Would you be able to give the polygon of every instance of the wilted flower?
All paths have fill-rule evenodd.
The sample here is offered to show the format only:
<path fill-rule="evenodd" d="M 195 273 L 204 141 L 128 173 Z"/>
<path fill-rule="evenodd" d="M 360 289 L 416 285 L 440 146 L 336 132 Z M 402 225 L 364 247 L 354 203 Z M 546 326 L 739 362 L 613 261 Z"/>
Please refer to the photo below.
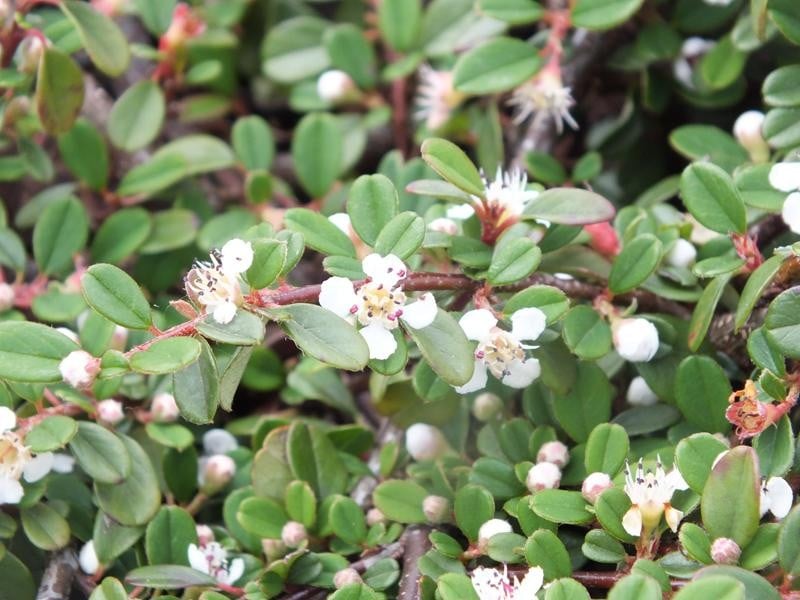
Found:
<path fill-rule="evenodd" d="M 449 71 L 438 71 L 427 65 L 421 65 L 419 69 L 419 83 L 415 100 L 417 108 L 415 112 L 416 119 L 424 122 L 429 130 L 434 131 L 443 126 L 449 119 L 453 110 L 459 106 L 467 96 L 456 90 L 453 84 L 453 73 Z"/>
<path fill-rule="evenodd" d="M 196 570 L 208 574 L 218 582 L 227 585 L 233 585 L 244 573 L 245 565 L 243 558 L 238 558 L 228 561 L 227 552 L 217 541 L 202 545 L 190 544 L 188 548 L 188 559 L 191 567 Z"/>
<path fill-rule="evenodd" d="M 562 133 L 565 121 L 572 129 L 578 129 L 578 125 L 570 113 L 570 109 L 576 104 L 572 96 L 570 87 L 564 87 L 560 74 L 550 69 L 545 69 L 531 80 L 513 90 L 509 103 L 515 110 L 514 123 L 521 124 L 533 114 L 535 121 L 552 119 L 558 133 Z"/>
<path fill-rule="evenodd" d="M 210 253 L 211 262 L 197 261 L 186 277 L 185 284 L 187 293 L 191 298 L 211 312 L 214 320 L 221 324 L 230 323 L 234 318 L 237 310 L 243 301 L 239 276 L 252 266 L 253 252 L 251 244 L 235 238 L 226 243 L 220 251 L 215 250 Z"/>
<path fill-rule="evenodd" d="M 536 308 L 523 308 L 515 312 L 511 317 L 512 329 L 508 331 L 499 328 L 497 319 L 488 309 L 479 309 L 467 311 L 458 322 L 468 338 L 479 343 L 475 351 L 475 364 L 472 377 L 466 384 L 454 388 L 461 394 L 480 390 L 486 385 L 488 377 L 487 370 L 509 387 L 524 388 L 531 384 L 540 374 L 540 364 L 536 358 L 526 358 L 525 350 L 537 347 L 522 344 L 523 340 L 533 341 L 537 339 L 545 329 L 546 317 L 542 311 Z"/>
<path fill-rule="evenodd" d="M 21 72 L 30 74 L 35 73 L 38 68 L 41 57 L 45 48 L 45 43 L 41 37 L 37 35 L 27 35 L 20 43 L 18 49 L 18 68 Z"/>
<path fill-rule="evenodd" d="M 21 478 L 28 482 L 35 482 L 45 476 L 51 469 L 54 460 L 51 452 L 41 453 L 34 457 L 29 447 L 25 445 L 20 437 L 14 430 L 17 425 L 16 413 L 8 407 L 0 406 L 0 504 L 17 504 L 22 498 L 25 493 L 19 480 Z"/>
<path fill-rule="evenodd" d="M 672 507 L 670 503 L 674 492 L 678 490 L 686 490 L 688 486 L 677 469 L 672 469 L 669 473 L 665 473 L 659 457 L 656 463 L 655 473 L 649 470 L 645 472 L 643 466 L 643 462 L 640 458 L 635 475 L 626 462 L 625 477 L 626 481 L 624 489 L 632 504 L 631 508 L 627 511 L 622 520 L 623 526 L 626 532 L 633 536 L 648 535 L 658 527 L 663 514 L 668 525 L 673 532 L 677 531 L 678 525 L 683 516 L 682 512 Z"/>
<path fill-rule="evenodd" d="M 771 477 L 762 481 L 760 492 L 760 516 L 763 517 L 768 511 L 779 520 L 787 516 L 792 507 L 794 495 L 793 490 L 786 480 L 780 477 Z"/>
<path fill-rule="evenodd" d="M 398 346 L 392 331 L 399 326 L 400 319 L 406 325 L 414 329 L 421 329 L 431 324 L 436 317 L 437 309 L 435 300 L 429 292 L 416 301 L 407 305 L 402 283 L 408 273 L 406 265 L 395 255 L 382 256 L 373 253 L 363 259 L 362 268 L 368 279 L 356 290 L 352 281 L 343 277 L 331 277 L 322 283 L 319 299 L 319 305 L 351 322 L 356 321 L 362 326 L 359 331 L 369 347 L 370 359 L 385 359 L 392 355 Z"/>
<path fill-rule="evenodd" d="M 533 493 L 546 489 L 554 489 L 559 487 L 561 479 L 561 470 L 557 465 L 549 462 L 539 462 L 530 468 L 526 478 L 526 485 L 529 491 Z"/>
<path fill-rule="evenodd" d="M 651 406 L 658 403 L 659 399 L 642 376 L 635 376 L 630 383 L 626 395 L 627 402 L 633 406 Z"/>
<path fill-rule="evenodd" d="M 483 567 L 477 567 L 471 574 L 472 585 L 480 600 L 532 600 L 543 586 L 544 574 L 542 567 L 530 567 L 521 581 L 516 577 L 510 578 L 507 571 L 507 566 L 504 565 L 502 574 L 498 569 Z"/>
<path fill-rule="evenodd" d="M 770 402 L 764 402 L 758 399 L 758 392 L 752 380 L 747 380 L 743 389 L 732 393 L 729 399 L 729 406 L 725 414 L 727 420 L 736 427 L 736 434 L 741 439 L 746 439 L 755 436 L 774 424 L 796 404 L 798 389 L 793 387 L 784 401 L 778 404 Z"/>
<path fill-rule="evenodd" d="M 623 359 L 633 362 L 647 362 L 655 356 L 659 346 L 659 336 L 656 327 L 645 318 L 624 318 L 614 320 L 612 324 L 613 343 L 617 352 Z"/>
<path fill-rule="evenodd" d="M 85 388 L 91 385 L 100 369 L 99 360 L 87 352 L 82 350 L 77 350 L 68 354 L 59 364 L 59 371 L 63 379 L 73 387 L 77 389 Z"/>
<path fill-rule="evenodd" d="M 448 443 L 439 429 L 433 426 L 422 423 L 415 423 L 406 430 L 405 441 L 406 439 L 406 449 L 409 455 L 417 461 L 430 460 L 434 460 L 446 453 L 449 447 Z"/>

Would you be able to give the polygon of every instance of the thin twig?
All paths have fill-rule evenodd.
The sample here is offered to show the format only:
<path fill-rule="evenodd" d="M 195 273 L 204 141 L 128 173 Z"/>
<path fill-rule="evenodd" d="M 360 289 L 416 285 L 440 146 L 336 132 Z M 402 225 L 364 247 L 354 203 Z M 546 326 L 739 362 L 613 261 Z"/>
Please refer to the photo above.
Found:
<path fill-rule="evenodd" d="M 403 542 L 404 548 L 402 574 L 399 586 L 398 600 L 419 600 L 419 582 L 421 575 L 418 565 L 419 559 L 430 549 L 431 545 L 429 538 L 430 528 L 426 526 L 409 526 L 405 533 Z"/>

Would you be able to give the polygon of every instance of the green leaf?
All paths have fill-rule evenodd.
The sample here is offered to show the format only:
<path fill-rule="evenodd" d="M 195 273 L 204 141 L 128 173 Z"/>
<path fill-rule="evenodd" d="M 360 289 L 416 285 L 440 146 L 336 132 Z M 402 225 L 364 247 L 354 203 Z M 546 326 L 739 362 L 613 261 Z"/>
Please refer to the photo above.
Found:
<path fill-rule="evenodd" d="M 219 377 L 214 356 L 209 345 L 205 340 L 199 341 L 192 338 L 172 338 L 192 340 L 198 351 L 197 360 L 183 361 L 184 368 L 170 368 L 169 371 L 174 371 L 172 379 L 174 396 L 182 417 L 193 423 L 200 424 L 212 422 L 220 401 L 219 386 Z M 183 349 L 177 349 L 174 354 L 187 352 Z M 131 359 L 132 367 L 136 368 Z"/>
<path fill-rule="evenodd" d="M 51 134 L 65 133 L 71 128 L 83 104 L 84 96 L 83 74 L 81 70 L 70 57 L 54 47 L 46 47 L 43 52 L 39 65 L 35 98 L 36 108 L 40 119 L 46 131 Z"/>
<path fill-rule="evenodd" d="M 351 187 L 347 203 L 347 212 L 350 217 L 353 228 L 361 239 L 369 245 L 374 246 L 379 235 L 398 214 L 398 195 L 393 183 L 385 175 L 363 175 L 356 180 Z"/>
<path fill-rule="evenodd" d="M 586 441 L 594 428 L 601 423 L 609 421 L 611 416 L 611 402 L 614 391 L 605 374 L 598 366 L 592 363 L 580 362 L 578 366 L 578 377 L 576 383 L 568 394 L 555 396 L 554 401 L 555 415 L 561 425 L 570 437 L 577 442 Z"/>
<path fill-rule="evenodd" d="M 82 290 L 87 303 L 99 313 L 113 322 L 131 329 L 147 329 L 152 323 L 150 306 L 137 284 L 132 278 L 119 268 L 108 264 L 95 264 L 88 269 L 81 279 Z"/>
<path fill-rule="evenodd" d="M 589 594 L 585 587 L 576 580 L 568 578 L 564 578 L 551 582 L 548 587 L 545 594 L 545 600 L 590 600 Z"/>
<path fill-rule="evenodd" d="M 533 0 L 479 0 L 478 7 L 481 13 L 493 18 L 508 22 L 514 25 L 532 23 L 539 19 L 543 13 L 542 7 Z"/>
<path fill-rule="evenodd" d="M 0 323 L 0 379 L 30 383 L 54 383 L 62 380 L 59 368 L 60 361 L 71 352 L 79 349 L 78 345 L 69 338 L 54 329 L 37 323 L 5 321 Z"/>
<path fill-rule="evenodd" d="M 316 75 L 328 67 L 331 62 L 322 43 L 323 34 L 330 25 L 328 21 L 307 16 L 301 16 L 281 22 L 270 28 L 262 46 L 262 71 L 271 79 L 284 84 L 291 84 Z"/>
<path fill-rule="evenodd" d="M 85 208 L 77 199 L 69 198 L 50 204 L 42 213 L 36 223 L 33 234 L 33 251 L 35 260 L 41 272 L 45 274 L 53 274 L 65 272 L 73 266 L 74 255 L 84 248 L 88 238 L 89 228 L 88 218 Z"/>
<path fill-rule="evenodd" d="M 617 582 L 610 591 L 608 595 L 608 600 L 661 600 L 663 596 L 659 583 L 651 577 L 642 574 L 634 573 L 624 577 Z"/>
<path fill-rule="evenodd" d="M 316 520 L 317 503 L 316 498 L 312 489 L 308 482 L 297 480 L 290 483 L 286 489 L 286 499 L 285 503 L 287 512 L 290 519 L 301 523 L 307 528 L 312 528 Z"/>
<path fill-rule="evenodd" d="M 130 62 L 130 52 L 125 35 L 111 19 L 85 3 L 71 0 L 67 0 L 58 5 L 74 25 L 85 49 L 96 66 L 105 73 L 111 76 L 119 76 L 127 69 Z"/>
<path fill-rule="evenodd" d="M 390 480 L 381 483 L 376 487 L 372 497 L 374 504 L 389 520 L 401 523 L 422 523 L 427 521 L 422 509 L 424 499 L 429 494 L 422 486 L 410 480 Z"/>
<path fill-rule="evenodd" d="M 552 188 L 542 192 L 533 199 L 528 202 L 523 212 L 523 218 L 531 218 L 566 225 L 582 225 L 602 222 L 612 220 L 616 212 L 613 205 L 605 198 L 596 193 L 578 188 Z"/>
<path fill-rule="evenodd" d="M 120 436 L 131 461 L 131 471 L 124 481 L 116 484 L 95 482 L 94 488 L 98 505 L 106 513 L 122 525 L 131 526 L 143 525 L 149 522 L 159 509 L 161 502 L 161 492 L 156 474 L 148 456 L 138 443 L 126 436 Z"/>
<path fill-rule="evenodd" d="M 631 506 L 630 500 L 626 493 L 620 488 L 610 488 L 602 493 L 595 503 L 594 507 L 597 519 L 602 526 L 604 530 L 619 540 L 626 543 L 631 543 L 637 539 L 627 533 L 622 525 L 622 519 Z"/>
<path fill-rule="evenodd" d="M 275 152 L 275 142 L 271 129 L 265 120 L 257 115 L 250 115 L 239 119 L 234 123 L 231 133 L 231 140 L 233 148 L 238 158 L 248 171 L 261 170 L 268 170 L 272 163 Z"/>
<path fill-rule="evenodd" d="M 611 350 L 612 342 L 611 330 L 607 322 L 594 310 L 590 306 L 581 305 L 571 308 L 564 319 L 562 327 L 562 335 L 566 344 L 572 352 L 580 358 L 586 360 L 596 360 L 607 354 Z"/>
<path fill-rule="evenodd" d="M 587 472 L 603 472 L 613 477 L 621 470 L 629 451 L 629 441 L 627 433 L 619 424 L 602 423 L 593 429 L 587 441 L 584 460 Z"/>
<path fill-rule="evenodd" d="M 681 440 L 676 447 L 675 460 L 681 474 L 691 489 L 697 493 L 702 494 L 713 463 L 717 456 L 726 450 L 727 446 L 713 435 L 704 432 L 691 435 Z"/>
<path fill-rule="evenodd" d="M 604 30 L 623 23 L 636 13 L 642 4 L 644 0 L 577 0 L 572 7 L 572 24 L 577 27 L 581 27 L 593 30 Z"/>
<path fill-rule="evenodd" d="M 187 566 L 177 565 L 157 565 L 140 567 L 130 570 L 124 580 L 134 586 L 162 589 L 181 589 L 196 586 L 205 586 L 212 587 L 216 586 L 216 580 L 209 575 Z"/>
<path fill-rule="evenodd" d="M 18 273 L 25 270 L 26 254 L 25 248 L 18 234 L 10 228 L 0 228 L 0 265 L 4 265 Z"/>
<path fill-rule="evenodd" d="M 553 532 L 546 529 L 539 529 L 526 542 L 524 551 L 526 560 L 529 565 L 542 567 L 545 580 L 550 580 L 562 577 L 569 577 L 572 573 L 572 567 L 569 553 L 561 540 Z"/>
<path fill-rule="evenodd" d="M 134 253 L 148 238 L 154 226 L 149 212 L 141 208 L 126 208 L 115 212 L 104 221 L 95 234 L 91 247 L 92 258 L 94 262 L 119 263 Z"/>
<path fill-rule="evenodd" d="M 780 531 L 778 538 L 778 555 L 781 568 L 790 575 L 795 576 L 800 574 L 800 507 L 795 506 L 786 518 Z"/>
<path fill-rule="evenodd" d="M 689 328 L 687 340 L 689 347 L 692 351 L 697 351 L 700 347 L 710 326 L 717 306 L 727 285 L 733 274 L 731 272 L 715 277 L 705 288 L 696 305 L 689 324 Z"/>
<path fill-rule="evenodd" d="M 405 328 L 418 347 L 423 357 L 442 380 L 452 385 L 463 385 L 471 378 L 474 368 L 474 358 L 472 348 L 463 331 L 451 314 L 443 309 L 438 309 L 437 316 L 431 324 L 421 329 Z"/>
<path fill-rule="evenodd" d="M 22 508 L 20 514 L 23 528 L 27 537 L 34 546 L 43 550 L 52 551 L 62 548 L 68 544 L 70 539 L 70 527 L 66 520 L 53 508 L 48 505 L 39 503 L 27 508 Z"/>
<path fill-rule="evenodd" d="M 145 549 L 148 562 L 152 565 L 165 564 L 184 565 L 189 566 L 188 553 L 188 544 L 197 544 L 197 536 L 195 523 L 192 517 L 185 509 L 175 506 L 162 506 L 153 520 L 148 524 L 145 535 Z"/>
<path fill-rule="evenodd" d="M 591 522 L 594 518 L 593 513 L 588 510 L 586 502 L 580 492 L 554 489 L 545 489 L 534 494 L 531 499 L 531 507 L 536 514 L 543 518 L 556 523 L 579 525 Z"/>
<path fill-rule="evenodd" d="M 363 511 L 354 500 L 348 497 L 342 496 L 336 498 L 333 502 L 330 508 L 329 521 L 335 535 L 349 544 L 358 545 L 364 542 L 367 534 L 367 528 Z"/>
<path fill-rule="evenodd" d="M 231 322 L 224 325 L 220 324 L 211 316 L 207 316 L 197 324 L 197 331 L 207 339 L 226 344 L 249 346 L 260 344 L 264 337 L 265 330 L 263 320 L 255 314 L 245 310 L 237 310 L 235 317 Z"/>
<path fill-rule="evenodd" d="M 748 545 L 742 552 L 739 563 L 742 567 L 749 570 L 759 571 L 772 564 L 778 560 L 778 538 L 779 534 L 782 529 L 781 524 L 775 523 L 766 523 L 760 526 L 756 534 Z"/>
<path fill-rule="evenodd" d="M 507 91 L 527 81 L 541 68 L 543 60 L 528 43 L 514 38 L 506 37 L 497 37 L 470 50 L 460 56 L 454 68 L 454 85 L 457 90 L 466 94 L 482 95 Z"/>
<path fill-rule="evenodd" d="M 690 582 L 684 587 L 680 589 L 674 597 L 675 600 L 702 600 L 712 597 L 718 600 L 745 600 L 745 585 L 733 578 L 721 575 L 719 576 L 714 576 Z"/>
<path fill-rule="evenodd" d="M 117 579 L 113 577 L 105 577 L 92 592 L 88 600 L 128 600 L 128 594 L 121 582 Z"/>
<path fill-rule="evenodd" d="M 320 198 L 328 192 L 340 173 L 341 165 L 341 157 L 344 150 L 344 140 L 342 131 L 334 116 L 324 113 L 312 113 L 305 116 L 296 127 L 292 140 L 292 155 L 297 176 L 306 191 L 314 198 Z"/>
<path fill-rule="evenodd" d="M 176 449 L 181 452 L 194 444 L 194 437 L 192 433 L 188 428 L 176 423 L 170 423 L 150 422 L 145 426 L 145 430 L 149 438 L 163 446 Z"/>
<path fill-rule="evenodd" d="M 406 52 L 414 48 L 419 37 L 422 13 L 421 0 L 384 0 L 378 6 L 378 26 L 382 37 L 391 48 L 400 52 Z"/>
<path fill-rule="evenodd" d="M 141 80 L 129 87 L 115 102 L 109 115 L 108 126 L 108 134 L 112 144 L 118 148 L 131 152 L 143 148 L 152 142 L 161 130 L 166 112 L 166 106 L 163 93 L 158 84 L 149 80 Z"/>
<path fill-rule="evenodd" d="M 331 494 L 344 493 L 347 483 L 347 471 L 331 441 L 319 428 L 301 423 L 295 423 L 290 427 L 287 442 L 287 455 L 291 469 L 297 478 L 308 482 L 314 490 L 317 497 L 324 498 Z"/>
<path fill-rule="evenodd" d="M 760 471 L 763 477 L 783 476 L 788 472 L 793 463 L 795 452 L 795 443 L 791 424 L 788 415 L 784 415 L 775 426 L 769 427 L 753 439 L 753 446 L 759 457 Z"/>
<path fill-rule="evenodd" d="M 288 518 L 282 506 L 272 499 L 251 497 L 246 499 L 240 504 L 236 519 L 246 531 L 263 538 L 279 539 L 284 525 L 288 522 Z"/>
<path fill-rule="evenodd" d="M 746 229 L 746 217 L 744 203 L 730 176 L 721 168 L 709 163 L 692 163 L 682 172 L 680 186 L 681 196 L 688 209 L 700 223 L 712 230 L 724 234 L 731 232 L 744 233 Z"/>
<path fill-rule="evenodd" d="M 707 356 L 688 356 L 681 363 L 677 371 L 675 383 L 675 395 L 677 405 L 688 422 L 705 431 L 714 432 L 727 432 L 730 426 L 725 417 L 725 412 L 732 389 L 727 376 L 715 360 Z"/>
<path fill-rule="evenodd" d="M 695 523 L 685 522 L 680 526 L 679 538 L 682 549 L 691 559 L 705 564 L 712 564 L 713 560 L 710 554 L 711 546 L 711 541 L 705 531 Z"/>
<path fill-rule="evenodd" d="M 312 248 L 324 254 L 354 257 L 356 256 L 352 241 L 328 219 L 319 213 L 303 208 L 291 208 L 284 214 L 284 222 L 287 229 L 302 234 L 306 244 Z"/>
<path fill-rule="evenodd" d="M 469 484 L 462 487 L 456 492 L 454 502 L 454 511 L 456 523 L 465 536 L 471 541 L 477 541 L 480 527 L 494 517 L 495 505 L 492 495 L 485 487 L 474 484 Z"/>
<path fill-rule="evenodd" d="M 800 287 L 795 287 L 784 291 L 775 298 L 769 306 L 765 320 L 765 327 L 769 341 L 785 356 L 791 358 L 800 358 Z"/>
<path fill-rule="evenodd" d="M 376 71 L 376 60 L 375 51 L 361 28 L 349 23 L 342 23 L 330 28 L 325 34 L 324 39 L 326 49 L 330 57 L 332 66 L 350 75 L 360 89 L 369 89 L 374 86 Z"/>
<path fill-rule="evenodd" d="M 744 68 L 748 55 L 734 46 L 730 36 L 723 36 L 715 46 L 700 59 L 698 67 L 700 76 L 708 88 L 712 90 L 720 90 L 730 86 L 740 77 Z"/>
<path fill-rule="evenodd" d="M 779 271 L 784 261 L 784 257 L 779 255 L 775 255 L 764 262 L 754 271 L 750 274 L 740 296 L 736 311 L 735 320 L 734 322 L 736 330 L 739 330 L 748 320 L 756 304 Z"/>
<path fill-rule="evenodd" d="M 774 70 L 768 74 L 763 83 L 762 90 L 762 94 L 766 103 L 772 106 L 783 107 L 789 107 L 800 106 L 800 90 L 797 86 L 796 83 L 800 74 L 800 65 L 788 65 Z"/>
<path fill-rule="evenodd" d="M 509 315 L 522 308 L 533 307 L 540 309 L 547 316 L 547 323 L 551 324 L 558 320 L 568 309 L 570 301 L 562 291 L 554 287 L 545 285 L 533 285 L 515 294 L 508 299 L 504 307 L 504 314 Z"/>
<path fill-rule="evenodd" d="M 732 539 L 741 547 L 745 547 L 756 533 L 760 518 L 759 510 L 760 484 L 757 455 L 753 449 L 745 446 L 737 446 L 726 453 L 713 468 L 703 489 L 701 501 L 701 512 L 704 525 L 712 538 L 726 537 Z"/>
<path fill-rule="evenodd" d="M 99 191 L 105 188 L 108 179 L 109 163 L 108 153 L 105 142 L 101 134 L 87 119 L 79 118 L 70 130 L 58 137 L 59 152 L 64 162 L 74 175 L 92 189 Z"/>
<path fill-rule="evenodd" d="M 732 577 L 745 585 L 745 593 L 744 597 L 747 599 L 780 600 L 781 596 L 773 584 L 757 574 L 737 566 L 719 565 L 712 565 L 704 568 L 696 572 L 694 576 L 694 580 L 701 580 L 706 578 L 715 577 L 719 575 Z"/>
<path fill-rule="evenodd" d="M 763 125 L 763 134 L 770 146 L 780 149 L 789 148 L 793 148 L 800 143 L 800 126 L 798 126 L 798 118 L 800 118 L 800 108 L 775 108 L 768 112 Z"/>
<path fill-rule="evenodd" d="M 122 440 L 113 433 L 101 426 L 87 421 L 79 421 L 77 432 L 69 443 L 70 450 L 80 467 L 96 482 L 111 484 L 115 484 L 124 480 L 130 475 L 132 467 L 131 459 Z"/>
<path fill-rule="evenodd" d="M 71 441 L 77 432 L 78 428 L 77 422 L 73 419 L 69 417 L 60 415 L 53 415 L 47 417 L 33 427 L 25 436 L 25 445 L 29 447 L 32 452 L 39 453 L 53 451 L 62 448 Z"/>
<path fill-rule="evenodd" d="M 468 193 L 480 197 L 484 196 L 484 186 L 480 174 L 466 154 L 459 147 L 445 139 L 437 138 L 425 140 L 421 147 L 422 158 L 432 169 L 448 182 Z"/>
<path fill-rule="evenodd" d="M 92 535 L 96 553 L 101 564 L 109 564 L 128 550 L 137 543 L 144 533 L 144 527 L 139 526 L 131 527 L 123 526 L 101 511 L 96 514 Z"/>
<path fill-rule="evenodd" d="M 424 220 L 413 212 L 407 211 L 395 216 L 381 229 L 375 241 L 374 246 L 376 252 L 384 256 L 393 254 L 402 259 L 406 259 L 413 255 L 423 244 L 426 229 Z"/>
<path fill-rule="evenodd" d="M 622 561 L 626 556 L 625 550 L 621 543 L 601 529 L 593 529 L 587 532 L 581 549 L 582 553 L 591 560 L 603 563 L 616 564 Z"/>
<path fill-rule="evenodd" d="M 197 360 L 201 353 L 202 348 L 200 343 L 197 339 L 190 337 L 173 337 L 156 340 L 146 348 L 138 351 L 130 357 L 130 366 L 135 371 L 148 374 L 163 374 L 176 372 Z"/>
<path fill-rule="evenodd" d="M 655 270 L 661 260 L 662 245 L 659 239 L 651 234 L 641 234 L 626 244 L 614 261 L 609 277 L 609 289 L 615 294 L 620 294 L 631 290 L 642 284 Z"/>
<path fill-rule="evenodd" d="M 499 286 L 514 283 L 528 276 L 538 267 L 541 260 L 542 253 L 538 246 L 531 240 L 527 238 L 516 238 L 507 243 L 501 243 L 496 246 L 488 271 L 488 280 L 493 285 Z"/>

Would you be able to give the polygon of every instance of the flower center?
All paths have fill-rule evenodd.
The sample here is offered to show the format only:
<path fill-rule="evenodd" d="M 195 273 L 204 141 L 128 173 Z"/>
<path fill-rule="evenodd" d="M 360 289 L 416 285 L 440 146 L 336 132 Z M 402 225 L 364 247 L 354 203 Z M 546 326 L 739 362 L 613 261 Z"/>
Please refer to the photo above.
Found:
<path fill-rule="evenodd" d="M 5 432 L 0 437 L 0 477 L 18 480 L 22 473 L 24 467 L 32 459 L 29 449 L 23 445 L 18 435 L 12 432 Z"/>
<path fill-rule="evenodd" d="M 219 258 L 216 254 L 212 253 L 212 263 L 197 262 L 186 277 L 186 287 L 188 292 L 195 297 L 198 303 L 207 306 L 219 304 L 225 302 L 233 302 L 238 305 L 241 300 L 241 295 L 238 282 L 223 271 Z"/>
<path fill-rule="evenodd" d="M 382 284 L 367 283 L 358 290 L 357 294 L 362 301 L 361 307 L 355 306 L 353 307 L 360 323 L 365 326 L 377 321 L 381 323 L 386 329 L 395 329 L 398 325 L 398 319 L 402 314 L 402 308 L 405 304 L 406 298 L 402 290 L 389 288 Z"/>
<path fill-rule="evenodd" d="M 509 367 L 512 362 L 524 360 L 525 356 L 524 351 L 520 343 L 514 338 L 506 332 L 496 328 L 490 340 L 479 345 L 475 354 L 476 358 L 483 360 L 491 372 L 496 378 L 500 379 L 509 374 Z"/>

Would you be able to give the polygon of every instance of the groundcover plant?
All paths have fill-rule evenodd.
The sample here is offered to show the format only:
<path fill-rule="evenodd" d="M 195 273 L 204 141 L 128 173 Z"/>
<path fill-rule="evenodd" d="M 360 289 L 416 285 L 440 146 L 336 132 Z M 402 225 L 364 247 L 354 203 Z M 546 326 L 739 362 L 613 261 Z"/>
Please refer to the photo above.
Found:
<path fill-rule="evenodd" d="M 796 452 L 800 356 L 800 2 L 791 0 L 0 0 L 0 600 L 248 599 L 421 600 L 716 600 L 800 598 L 800 457 Z"/>

